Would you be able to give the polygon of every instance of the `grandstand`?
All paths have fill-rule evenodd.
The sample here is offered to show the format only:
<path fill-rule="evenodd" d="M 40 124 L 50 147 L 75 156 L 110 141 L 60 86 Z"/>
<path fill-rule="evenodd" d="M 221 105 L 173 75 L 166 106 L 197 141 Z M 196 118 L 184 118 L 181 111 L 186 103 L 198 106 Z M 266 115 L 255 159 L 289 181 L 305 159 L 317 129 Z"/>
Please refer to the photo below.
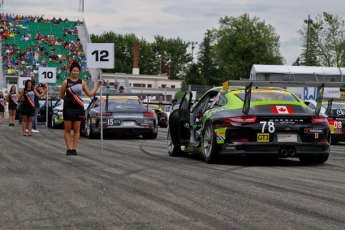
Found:
<path fill-rule="evenodd" d="M 78 61 L 82 67 L 79 78 L 84 79 L 91 88 L 94 81 L 97 81 L 97 74 L 99 70 L 93 69 L 88 69 L 86 63 L 86 45 L 91 42 L 85 23 L 82 21 L 72 21 L 68 19 L 54 18 L 44 18 L 40 16 L 25 16 L 19 15 L 13 16 L 9 14 L 1 14 L 0 24 L 1 46 L 1 55 L 0 62 L 2 69 L 0 72 L 0 87 L 5 88 L 7 84 L 17 84 L 21 77 L 27 77 L 34 78 L 38 83 L 38 67 L 56 67 L 57 79 L 57 83 L 51 85 L 54 90 L 58 91 L 61 84 L 66 77 L 69 77 L 68 67 L 72 61 Z"/>

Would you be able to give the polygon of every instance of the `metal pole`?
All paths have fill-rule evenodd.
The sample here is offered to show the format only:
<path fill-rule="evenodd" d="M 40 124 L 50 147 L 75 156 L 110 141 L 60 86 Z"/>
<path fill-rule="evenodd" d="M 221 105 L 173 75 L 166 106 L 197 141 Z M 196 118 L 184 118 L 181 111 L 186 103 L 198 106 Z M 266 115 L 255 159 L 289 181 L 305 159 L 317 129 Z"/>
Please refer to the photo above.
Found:
<path fill-rule="evenodd" d="M 103 99 L 102 96 L 102 92 L 103 84 L 102 84 L 100 88 L 100 118 L 101 134 L 100 138 L 101 136 L 101 152 L 103 156 L 103 122 L 102 107 L 102 103 Z M 99 67 L 99 74 L 100 78 L 102 81 L 103 82 L 103 77 L 101 75 L 101 70 Z"/>
<path fill-rule="evenodd" d="M 164 102 L 166 102 L 166 90 L 167 86 L 165 84 L 165 89 Z"/>
<path fill-rule="evenodd" d="M 49 106 L 48 102 L 49 104 L 49 89 L 46 94 L 46 120 L 45 125 L 47 130 L 48 128 L 48 118 L 49 110 L 48 112 Z M 47 84 L 47 87 L 49 87 L 49 83 L 45 83 Z M 53 120 L 53 117 L 52 118 Z"/>

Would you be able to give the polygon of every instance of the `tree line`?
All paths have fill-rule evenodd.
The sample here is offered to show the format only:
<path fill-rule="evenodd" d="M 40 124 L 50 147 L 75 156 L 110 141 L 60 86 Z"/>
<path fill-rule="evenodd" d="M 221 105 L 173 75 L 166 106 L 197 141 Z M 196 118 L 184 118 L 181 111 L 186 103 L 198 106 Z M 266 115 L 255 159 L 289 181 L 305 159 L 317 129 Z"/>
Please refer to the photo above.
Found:
<path fill-rule="evenodd" d="M 253 64 L 282 65 L 286 62 L 280 51 L 280 36 L 275 32 L 275 28 L 256 17 L 251 17 L 247 12 L 237 17 L 226 16 L 219 19 L 219 27 L 206 31 L 202 40 L 199 45 L 199 50 L 194 61 L 188 50 L 189 44 L 180 38 L 166 38 L 161 35 L 154 36 L 154 42 L 149 42 L 132 34 L 118 34 L 111 31 L 99 35 L 91 34 L 91 42 L 96 43 L 115 43 L 115 69 L 103 69 L 104 72 L 111 72 L 132 73 L 134 52 L 134 43 L 140 42 L 139 66 L 141 74 L 153 75 L 170 73 L 170 79 L 183 80 L 183 84 L 204 85 L 219 85 L 223 82 L 230 79 L 236 80 L 248 77 Z M 301 38 L 302 53 L 297 56 L 293 65 L 312 66 L 341 67 L 345 65 L 345 21 L 339 16 L 324 12 L 303 25 L 297 32 Z"/>

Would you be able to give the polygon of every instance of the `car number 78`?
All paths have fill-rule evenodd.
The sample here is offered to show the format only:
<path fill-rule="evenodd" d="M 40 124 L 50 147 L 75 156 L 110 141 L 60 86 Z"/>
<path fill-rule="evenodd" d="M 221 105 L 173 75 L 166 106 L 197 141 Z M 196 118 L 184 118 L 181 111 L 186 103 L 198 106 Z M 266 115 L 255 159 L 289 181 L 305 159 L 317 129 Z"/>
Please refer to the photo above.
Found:
<path fill-rule="evenodd" d="M 269 122 L 265 121 L 260 121 L 260 124 L 264 124 L 262 126 L 262 133 L 264 133 L 266 125 L 268 125 L 268 132 L 270 133 L 274 133 L 275 131 L 275 129 L 274 122 L 270 121 Z"/>

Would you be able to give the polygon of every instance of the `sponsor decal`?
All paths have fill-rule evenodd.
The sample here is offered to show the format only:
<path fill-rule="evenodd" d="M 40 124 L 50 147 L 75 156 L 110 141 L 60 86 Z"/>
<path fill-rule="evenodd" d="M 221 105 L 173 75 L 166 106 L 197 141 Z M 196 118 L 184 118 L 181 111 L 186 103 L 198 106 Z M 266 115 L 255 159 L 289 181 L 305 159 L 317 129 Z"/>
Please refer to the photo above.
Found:
<path fill-rule="evenodd" d="M 257 133 L 257 142 L 269 142 L 270 140 L 270 138 L 269 133 Z"/>
<path fill-rule="evenodd" d="M 291 106 L 271 106 L 271 108 L 274 114 L 293 114 L 293 110 L 292 110 Z"/>
<path fill-rule="evenodd" d="M 226 129 L 228 128 L 222 128 L 220 129 L 215 129 L 217 144 L 223 144 L 226 136 Z"/>
<path fill-rule="evenodd" d="M 318 133 L 315 133 L 315 139 L 318 139 L 319 135 Z"/>
<path fill-rule="evenodd" d="M 323 133 L 323 130 L 321 129 L 305 128 L 304 131 L 304 133 Z"/>

